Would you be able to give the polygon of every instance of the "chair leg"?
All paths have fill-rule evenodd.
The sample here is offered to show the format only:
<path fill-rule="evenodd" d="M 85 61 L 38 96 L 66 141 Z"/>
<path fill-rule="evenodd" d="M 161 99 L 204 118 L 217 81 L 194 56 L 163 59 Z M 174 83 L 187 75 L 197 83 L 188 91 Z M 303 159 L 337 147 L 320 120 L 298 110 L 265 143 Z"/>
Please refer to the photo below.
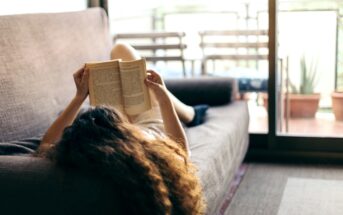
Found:
<path fill-rule="evenodd" d="M 206 61 L 202 60 L 204 61 L 201 61 L 201 73 L 202 75 L 206 75 L 207 74 L 206 67 Z"/>
<path fill-rule="evenodd" d="M 186 77 L 187 76 L 186 72 L 185 61 L 182 61 L 183 77 Z"/>
<path fill-rule="evenodd" d="M 194 60 L 191 60 L 191 76 L 194 77 L 195 73 L 195 69 L 194 62 L 195 64 Z"/>

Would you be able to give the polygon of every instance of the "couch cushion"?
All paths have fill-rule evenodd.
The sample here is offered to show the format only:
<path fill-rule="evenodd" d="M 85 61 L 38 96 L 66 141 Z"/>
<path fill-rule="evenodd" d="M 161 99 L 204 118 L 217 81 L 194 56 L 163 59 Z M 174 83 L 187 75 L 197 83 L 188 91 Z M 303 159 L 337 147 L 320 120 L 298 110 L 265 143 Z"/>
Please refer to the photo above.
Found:
<path fill-rule="evenodd" d="M 245 155 L 248 144 L 248 132 L 249 116 L 246 102 L 241 102 L 237 101 L 228 105 L 213 107 L 210 108 L 207 113 L 206 122 L 199 126 L 187 129 L 186 132 L 190 145 L 190 149 L 192 153 L 191 160 L 195 163 L 199 170 L 200 178 L 203 185 L 208 206 L 208 214 L 218 214 L 222 202 L 229 189 L 229 185 Z"/>
<path fill-rule="evenodd" d="M 42 134 L 55 118 L 57 113 L 63 108 L 75 93 L 75 89 L 72 77 L 72 73 L 88 61 L 99 60 L 106 60 L 110 58 L 110 51 L 112 44 L 108 27 L 107 18 L 103 10 L 97 9 L 91 9 L 87 11 L 50 14 L 30 14 L 7 16 L 0 16 L 0 100 L 0 142 L 22 139 Z"/>

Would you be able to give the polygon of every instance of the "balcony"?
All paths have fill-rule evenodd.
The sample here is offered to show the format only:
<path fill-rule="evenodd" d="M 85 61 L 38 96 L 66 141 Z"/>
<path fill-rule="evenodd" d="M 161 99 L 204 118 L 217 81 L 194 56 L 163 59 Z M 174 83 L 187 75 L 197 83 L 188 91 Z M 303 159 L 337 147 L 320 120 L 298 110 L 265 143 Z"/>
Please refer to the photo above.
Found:
<path fill-rule="evenodd" d="M 123 15 L 119 13 L 110 16 L 113 35 L 122 33 L 145 32 L 182 32 L 184 36 L 182 40 L 184 47 L 181 51 L 183 59 L 179 61 L 153 61 L 150 65 L 162 73 L 164 77 L 175 77 L 179 78 L 204 75 L 217 76 L 228 76 L 236 78 L 239 82 L 241 99 L 247 99 L 249 105 L 251 122 L 250 127 L 250 133 L 268 133 L 268 118 L 267 109 L 263 105 L 263 96 L 267 91 L 269 70 L 268 65 L 268 0 L 263 0 L 257 1 L 238 1 L 229 4 L 223 1 L 194 3 L 178 1 L 171 3 L 155 3 L 148 7 Z M 278 133 L 288 135 L 317 136 L 340 136 L 343 130 L 343 120 L 334 116 L 332 93 L 343 90 L 343 3 L 337 0 L 315 1 L 307 1 L 281 0 L 279 4 L 278 12 L 277 49 L 277 71 L 270 71 L 276 74 L 276 101 L 276 124 Z M 310 94 L 317 93 L 319 98 L 311 116 L 293 116 L 291 94 Z M 152 53 L 161 57 L 178 51 L 160 50 L 155 49 Z M 156 40 L 152 43 L 167 43 L 168 39 Z M 215 37 L 205 41 L 205 32 Z M 297 109 L 302 110 L 309 105 L 300 105 Z M 307 115 L 312 111 L 305 111 Z"/>

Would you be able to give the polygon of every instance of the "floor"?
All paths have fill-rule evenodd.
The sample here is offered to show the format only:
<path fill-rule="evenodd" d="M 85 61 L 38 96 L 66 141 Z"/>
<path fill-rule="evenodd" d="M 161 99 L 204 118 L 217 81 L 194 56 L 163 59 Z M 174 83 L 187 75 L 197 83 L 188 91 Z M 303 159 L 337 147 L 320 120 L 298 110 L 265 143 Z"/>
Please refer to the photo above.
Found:
<path fill-rule="evenodd" d="M 226 210 L 224 215 L 280 215 L 285 214 L 292 215 L 296 215 L 300 214 L 305 215 L 309 214 L 314 215 L 343 214 L 336 211 L 343 211 L 343 167 L 330 165 L 290 164 L 276 164 L 254 163 L 249 163 L 247 171 L 239 187 L 230 204 Z"/>
<path fill-rule="evenodd" d="M 343 121 L 336 121 L 332 112 L 317 111 L 315 118 L 309 119 L 296 119 L 292 118 L 288 120 L 288 125 L 284 119 L 282 123 L 278 122 L 278 128 L 280 134 L 291 135 L 314 136 L 332 136 L 343 137 Z M 257 102 L 256 99 L 247 100 L 249 108 L 250 119 L 249 132 L 252 133 L 268 133 L 268 115 L 266 110 L 264 106 Z"/>

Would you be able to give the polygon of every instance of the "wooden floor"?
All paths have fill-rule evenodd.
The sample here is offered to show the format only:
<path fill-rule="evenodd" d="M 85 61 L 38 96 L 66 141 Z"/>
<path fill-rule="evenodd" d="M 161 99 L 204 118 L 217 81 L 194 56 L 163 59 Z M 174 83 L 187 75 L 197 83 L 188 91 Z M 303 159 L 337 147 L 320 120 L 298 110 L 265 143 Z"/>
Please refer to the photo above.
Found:
<path fill-rule="evenodd" d="M 283 130 L 279 130 L 281 134 L 293 135 L 312 136 L 326 136 L 343 137 L 343 121 L 336 121 L 332 113 L 318 112 L 315 118 L 309 119 L 292 119 L 292 118 L 288 120 L 288 126 L 285 119 L 282 126 L 278 125 L 279 129 L 281 126 Z M 261 105 L 257 105 L 257 102 L 253 100 L 249 100 L 248 102 L 250 118 L 250 122 L 249 129 L 250 133 L 268 133 L 268 115 L 266 109 Z"/>

